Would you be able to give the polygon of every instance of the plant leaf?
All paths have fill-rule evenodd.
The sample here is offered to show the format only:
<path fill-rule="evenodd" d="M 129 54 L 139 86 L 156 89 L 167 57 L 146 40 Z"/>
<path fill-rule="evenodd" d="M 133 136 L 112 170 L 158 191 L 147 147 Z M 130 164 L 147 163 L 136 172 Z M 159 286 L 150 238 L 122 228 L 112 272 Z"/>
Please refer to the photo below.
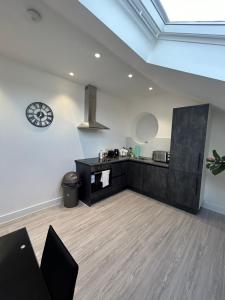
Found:
<path fill-rule="evenodd" d="M 217 168 L 213 169 L 212 172 L 213 175 L 217 175 L 224 171 L 225 169 L 225 165 L 223 164 L 221 165 Z"/>
<path fill-rule="evenodd" d="M 224 171 L 225 171 L 225 155 L 221 157 L 220 156 L 217 152 L 218 151 L 214 150 L 212 151 L 214 159 L 209 157 L 206 160 L 206 168 L 210 170 L 213 175 L 217 175 Z"/>
<path fill-rule="evenodd" d="M 221 164 L 212 164 L 210 167 L 210 169 L 211 171 L 220 167 Z"/>
<path fill-rule="evenodd" d="M 213 155 L 216 160 L 221 160 L 220 156 L 219 155 L 216 150 L 213 150 Z"/>

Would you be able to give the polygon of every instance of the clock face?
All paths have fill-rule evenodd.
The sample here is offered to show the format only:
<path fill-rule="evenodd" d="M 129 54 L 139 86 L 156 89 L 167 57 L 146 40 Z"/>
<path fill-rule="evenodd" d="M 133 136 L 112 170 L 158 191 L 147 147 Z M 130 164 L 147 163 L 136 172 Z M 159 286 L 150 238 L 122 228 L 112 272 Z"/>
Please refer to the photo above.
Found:
<path fill-rule="evenodd" d="M 54 117 L 53 114 L 53 112 L 49 106 L 41 102 L 34 102 L 27 107 L 26 112 L 26 116 L 30 123 L 35 126 L 38 127 L 45 127 L 49 126 L 52 122 Z"/>

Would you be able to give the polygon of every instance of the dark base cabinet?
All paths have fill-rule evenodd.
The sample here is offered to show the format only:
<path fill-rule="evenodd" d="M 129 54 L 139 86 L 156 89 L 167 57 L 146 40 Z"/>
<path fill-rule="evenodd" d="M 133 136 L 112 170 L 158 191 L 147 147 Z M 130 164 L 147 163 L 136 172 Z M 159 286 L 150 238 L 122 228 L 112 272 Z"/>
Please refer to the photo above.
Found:
<path fill-rule="evenodd" d="M 86 165 L 82 163 L 76 162 L 77 171 L 80 175 L 82 184 L 79 190 L 79 198 L 85 203 L 90 206 L 100 200 L 111 196 L 127 188 L 155 199 L 185 210 L 193 213 L 197 212 L 199 208 L 197 199 L 200 195 L 200 187 L 199 174 L 174 170 L 169 168 L 167 166 L 147 164 L 142 161 L 136 161 L 129 160 L 125 161 L 122 161 L 105 165 L 105 167 L 100 165 L 101 169 L 110 169 L 111 171 L 110 185 L 98 191 L 93 191 L 91 187 L 91 174 L 96 167 Z"/>
<path fill-rule="evenodd" d="M 76 160 L 76 169 L 80 176 L 81 182 L 81 186 L 79 190 L 79 199 L 89 206 L 90 206 L 100 200 L 122 191 L 126 188 L 127 184 L 126 171 L 127 167 L 126 162 L 121 162 L 110 164 L 99 164 L 99 166 L 93 166 L 82 163 Z M 92 189 L 91 184 L 91 176 L 94 171 L 98 172 L 105 169 L 110 169 L 110 184 L 106 187 L 97 191 Z"/>
<path fill-rule="evenodd" d="M 157 166 L 143 163 L 130 161 L 127 168 L 127 187 L 130 189 L 158 200 L 165 202 L 167 202 L 167 194 L 168 172 L 168 168 L 166 167 Z"/>
<path fill-rule="evenodd" d="M 76 160 L 77 171 L 80 175 L 81 180 L 82 184 L 79 191 L 79 198 L 85 203 L 90 206 L 100 200 L 115 194 L 127 188 L 132 190 L 146 195 L 158 200 L 166 202 L 167 198 L 168 164 L 164 167 L 156 165 L 152 165 L 141 161 L 134 161 L 129 160 L 108 164 L 107 163 L 106 168 L 111 170 L 111 176 L 110 185 L 98 191 L 93 191 L 91 187 L 91 175 L 96 166 L 89 166 Z M 104 165 L 100 167 L 104 170 Z"/>
<path fill-rule="evenodd" d="M 168 176 L 168 168 L 158 167 L 157 167 L 150 165 L 144 165 L 143 168 L 143 180 L 142 193 L 153 198 L 164 202 L 168 202 L 167 192 Z"/>
<path fill-rule="evenodd" d="M 118 176 L 120 177 L 113 178 L 112 181 L 112 190 L 113 194 L 120 192 L 126 188 L 126 177 L 124 176 Z"/>
<path fill-rule="evenodd" d="M 112 174 L 112 193 L 114 194 L 120 192 L 126 188 L 127 184 L 126 171 L 127 173 L 127 162 L 121 162 L 117 163 L 113 163 L 111 166 Z"/>
<path fill-rule="evenodd" d="M 138 192 L 142 193 L 143 179 L 143 164 L 138 162 L 129 161 L 127 164 L 127 187 L 132 189 Z"/>

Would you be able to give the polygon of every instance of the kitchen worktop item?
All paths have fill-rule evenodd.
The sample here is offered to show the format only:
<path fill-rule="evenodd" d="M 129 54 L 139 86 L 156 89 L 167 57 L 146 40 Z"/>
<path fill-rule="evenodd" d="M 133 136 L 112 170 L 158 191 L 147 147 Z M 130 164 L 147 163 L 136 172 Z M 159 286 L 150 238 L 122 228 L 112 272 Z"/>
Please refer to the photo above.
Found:
<path fill-rule="evenodd" d="M 169 153 L 168 151 L 164 151 L 156 150 L 157 151 L 153 151 L 152 158 L 154 161 L 163 162 L 169 162 Z"/>
<path fill-rule="evenodd" d="M 119 150 L 119 154 L 121 157 L 125 157 L 128 156 L 128 150 L 125 148 L 123 148 Z"/>
<path fill-rule="evenodd" d="M 119 157 L 119 149 L 114 149 L 114 157 Z"/>

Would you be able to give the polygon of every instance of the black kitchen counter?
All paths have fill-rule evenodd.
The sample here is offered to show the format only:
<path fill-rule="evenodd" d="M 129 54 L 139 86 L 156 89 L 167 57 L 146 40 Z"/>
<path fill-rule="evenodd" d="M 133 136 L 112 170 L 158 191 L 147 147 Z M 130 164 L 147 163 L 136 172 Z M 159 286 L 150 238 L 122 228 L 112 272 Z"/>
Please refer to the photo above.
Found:
<path fill-rule="evenodd" d="M 133 161 L 141 163 L 153 165 L 161 167 L 168 168 L 170 164 L 166 163 L 153 161 L 152 159 L 148 158 L 140 159 L 142 158 L 137 159 L 139 158 L 120 157 L 116 158 L 110 158 L 102 160 L 101 160 L 97 157 L 95 158 L 90 158 L 78 160 L 75 160 L 75 162 L 81 163 L 86 165 L 89 166 L 94 166 L 111 163 L 116 163 L 126 161 Z"/>

